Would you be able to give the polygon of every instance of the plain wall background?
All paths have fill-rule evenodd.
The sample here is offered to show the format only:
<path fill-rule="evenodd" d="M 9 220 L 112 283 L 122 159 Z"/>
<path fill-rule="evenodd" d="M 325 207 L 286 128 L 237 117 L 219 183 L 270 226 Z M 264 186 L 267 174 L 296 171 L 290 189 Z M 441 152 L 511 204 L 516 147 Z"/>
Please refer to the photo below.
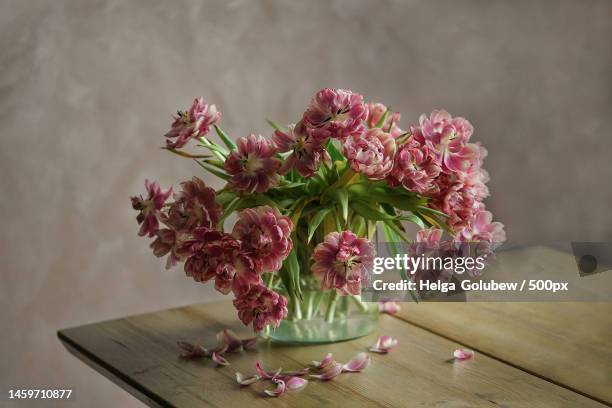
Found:
<path fill-rule="evenodd" d="M 58 386 L 75 389 L 76 406 L 139 406 L 137 401 L 67 353 L 54 335 L 58 328 L 211 299 L 214 291 L 185 278 L 181 269 L 163 271 L 163 262 L 151 256 L 147 241 L 136 236 L 137 227 L 128 197 L 143 190 L 144 178 L 159 179 L 164 187 L 201 173 L 196 165 L 160 150 L 172 114 L 200 94 L 223 110 L 222 126 L 235 138 L 253 132 L 271 135 L 266 116 L 283 123 L 298 120 L 313 93 L 325 86 L 350 88 L 401 111 L 405 128 L 421 114 L 441 107 L 471 120 L 476 129 L 474 139 L 482 141 L 490 152 L 485 166 L 492 176 L 489 207 L 506 226 L 509 241 L 612 240 L 612 164 L 612 3 L 608 1 L 307 1 L 37 1 L 0 1 L 0 211 L 1 300 L 0 385 L 3 395 L 9 387 Z"/>

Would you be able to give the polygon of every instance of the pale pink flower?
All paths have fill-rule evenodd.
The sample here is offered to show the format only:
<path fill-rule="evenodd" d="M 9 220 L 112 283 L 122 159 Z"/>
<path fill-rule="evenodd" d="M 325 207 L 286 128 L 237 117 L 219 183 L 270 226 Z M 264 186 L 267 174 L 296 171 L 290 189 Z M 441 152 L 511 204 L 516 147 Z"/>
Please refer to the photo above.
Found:
<path fill-rule="evenodd" d="M 170 130 L 166 134 L 167 141 L 166 142 L 168 147 L 174 149 L 183 147 L 191 139 L 205 136 L 209 131 L 211 126 L 218 122 L 221 117 L 221 113 L 217 111 L 216 106 L 205 103 L 202 97 L 195 99 L 190 108 L 186 111 L 178 111 Z"/>
<path fill-rule="evenodd" d="M 408 246 L 409 255 L 413 257 L 424 256 L 432 256 L 437 255 L 437 253 L 440 249 L 443 230 L 433 227 L 422 229 L 417 232 L 416 240 Z"/>
<path fill-rule="evenodd" d="M 237 296 L 248 291 L 251 286 L 259 284 L 261 279 L 258 273 L 255 261 L 242 250 L 239 242 L 230 235 L 219 231 L 213 230 L 200 229 L 195 232 L 194 237 L 195 241 L 192 245 L 193 254 L 185 262 L 185 273 L 198 282 L 205 282 L 214 278 L 216 290 L 227 295 L 231 290 Z"/>
<path fill-rule="evenodd" d="M 446 110 L 433 110 L 429 117 L 424 114 L 421 115 L 419 119 L 420 126 L 426 138 L 434 138 L 443 133 L 444 129 L 451 125 L 457 137 L 466 142 L 468 141 L 473 133 L 473 127 L 469 121 L 461 117 L 457 117 L 453 118 Z"/>
<path fill-rule="evenodd" d="M 234 226 L 233 232 L 233 236 L 237 239 L 241 241 L 243 250 L 251 257 L 258 261 L 259 272 L 274 272 L 280 269 L 284 260 L 292 249 L 293 245 L 290 235 L 292 230 L 292 223 L 289 217 L 281 215 L 277 208 L 268 206 L 258 206 L 260 207 L 250 208 L 240 211 L 238 215 L 238 219 Z"/>
<path fill-rule="evenodd" d="M 344 153 L 353 171 L 363 174 L 371 179 L 383 179 L 392 170 L 396 147 L 394 138 L 389 134 L 378 128 L 373 128 L 362 134 L 350 135 L 344 141 Z"/>
<path fill-rule="evenodd" d="M 326 236 L 324 242 L 320 243 L 315 249 L 312 257 L 314 261 L 311 267 L 312 274 L 319 280 L 322 290 L 334 289 L 342 295 L 350 294 L 357 295 L 361 293 L 361 285 L 372 265 L 375 252 L 372 243 L 364 238 L 359 238 L 349 230 L 340 232 L 332 232 Z"/>
<path fill-rule="evenodd" d="M 137 222 L 141 225 L 138 235 L 143 236 L 147 235 L 151 237 L 155 236 L 159 228 L 159 218 L 166 201 L 172 193 L 172 188 L 170 188 L 166 191 L 162 191 L 160 185 L 156 182 L 150 182 L 149 180 L 145 180 L 145 185 L 148 195 L 146 199 L 141 196 L 133 196 L 131 199 L 133 209 L 139 211 L 137 218 Z"/>
<path fill-rule="evenodd" d="M 285 174 L 293 168 L 304 177 L 311 177 L 317 172 L 320 166 L 321 162 L 331 160 L 325 146 L 327 139 L 322 139 L 318 137 L 313 130 L 305 127 L 301 121 L 296 125 L 289 125 L 286 132 L 276 130 L 272 139 L 280 152 L 286 152 L 291 151 L 291 153 L 286 159 L 279 171 L 281 174 Z"/>
<path fill-rule="evenodd" d="M 443 234 L 443 230 L 433 227 L 426 229 L 422 229 L 417 232 L 417 243 L 425 243 L 434 246 L 440 245 L 439 244 Z"/>
<path fill-rule="evenodd" d="M 368 103 L 368 115 L 366 121 L 368 128 L 374 128 L 381 120 L 388 108 L 383 103 Z M 400 112 L 395 112 L 391 114 L 387 114 L 387 117 L 380 128 L 391 134 L 395 138 L 405 133 L 398 125 L 401 117 Z"/>
<path fill-rule="evenodd" d="M 392 170 L 388 177 L 389 184 L 394 185 L 401 185 L 407 190 L 419 193 L 424 193 L 434 188 L 434 181 L 438 176 L 440 172 L 440 167 L 435 158 L 430 152 L 429 147 L 413 139 L 401 146 L 395 157 Z"/>
<path fill-rule="evenodd" d="M 287 299 L 283 296 L 269 289 L 262 284 L 256 285 L 250 287 L 249 291 L 238 296 L 233 302 L 234 305 L 238 311 L 238 315 L 243 324 L 248 325 L 252 323 L 255 331 L 259 331 L 269 324 L 277 328 L 282 320 L 286 317 L 288 312 L 287 305 Z"/>
<path fill-rule="evenodd" d="M 469 220 L 477 210 L 484 209 L 484 205 L 481 198 L 478 194 L 483 190 L 468 184 L 456 175 L 441 174 L 435 181 L 433 189 L 425 194 L 432 199 L 428 205 L 433 208 L 443 212 L 449 217 L 445 221 L 456 231 L 465 226 Z"/>
<path fill-rule="evenodd" d="M 452 173 L 468 172 L 475 162 L 477 162 L 481 151 L 479 146 L 468 141 L 473 132 L 473 127 L 465 118 L 453 118 L 448 112 L 435 110 L 431 114 L 429 118 L 425 115 L 421 115 L 419 120 L 420 126 L 411 128 L 411 132 L 414 138 L 420 142 L 425 142 L 432 150 L 443 172 L 451 174 Z"/>
<path fill-rule="evenodd" d="M 458 231 L 457 238 L 459 241 L 466 242 L 478 242 L 501 243 L 505 241 L 506 237 L 503 224 L 499 222 L 492 222 L 493 217 L 491 212 L 484 210 L 479 210 L 474 213 L 473 217 L 469 221 L 469 225 Z"/>
<path fill-rule="evenodd" d="M 316 130 L 317 134 L 324 138 L 330 137 L 335 138 L 343 138 L 351 134 L 358 134 L 363 132 L 364 128 L 363 122 L 367 119 L 368 110 L 366 105 L 364 104 L 362 96 L 349 90 L 325 88 L 316 93 L 303 116 L 303 121 L 306 127 Z"/>
<path fill-rule="evenodd" d="M 281 166 L 281 161 L 276 157 L 277 151 L 274 145 L 260 135 L 252 134 L 237 141 L 237 149 L 232 151 L 225 161 L 224 167 L 227 173 L 232 176 L 229 182 L 229 186 L 240 195 L 246 195 L 254 193 L 263 193 L 278 183 L 279 179 L 277 172 Z"/>
<path fill-rule="evenodd" d="M 175 194 L 175 201 L 170 207 L 168 211 L 168 216 L 165 222 L 168 226 L 177 231 L 184 232 L 191 232 L 197 228 L 203 227 L 212 229 L 216 228 L 221 216 L 223 209 L 221 205 L 216 202 L 216 195 L 215 190 L 209 187 L 199 178 L 194 177 L 189 181 L 181 182 L 181 191 Z"/>

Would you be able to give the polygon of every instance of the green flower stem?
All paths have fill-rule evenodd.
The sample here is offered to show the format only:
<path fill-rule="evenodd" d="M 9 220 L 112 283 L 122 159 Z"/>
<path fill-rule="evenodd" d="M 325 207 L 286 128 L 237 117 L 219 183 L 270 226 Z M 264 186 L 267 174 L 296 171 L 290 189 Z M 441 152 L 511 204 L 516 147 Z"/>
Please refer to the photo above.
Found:
<path fill-rule="evenodd" d="M 272 284 L 274 276 L 272 273 L 269 273 L 264 276 L 264 282 L 265 286 L 271 289 L 272 289 Z"/>
<path fill-rule="evenodd" d="M 323 299 L 324 295 L 325 294 L 318 291 L 314 294 L 313 299 L 314 297 L 313 306 L 313 316 L 314 316 L 318 315 L 321 311 L 320 307 L 322 299 Z"/>
<path fill-rule="evenodd" d="M 316 295 L 316 294 L 311 291 L 308 291 L 306 295 L 307 297 L 307 306 L 306 319 L 309 320 L 313 317 L 314 307 L 314 299 Z"/>
<path fill-rule="evenodd" d="M 366 312 L 368 311 L 369 307 L 368 305 L 361 300 L 361 296 L 359 295 L 350 295 L 351 297 L 355 302 L 361 311 Z"/>
<path fill-rule="evenodd" d="M 292 320 L 301 320 L 302 316 L 301 303 L 297 295 L 293 294 L 292 296 L 291 294 L 291 302 L 293 306 L 292 313 Z"/>
<path fill-rule="evenodd" d="M 225 163 L 226 158 L 221 152 L 216 149 L 223 149 L 215 143 L 211 141 L 210 141 L 204 137 L 200 137 L 199 140 L 200 141 L 202 146 L 208 148 L 211 152 L 214 155 L 220 160 Z"/>
<path fill-rule="evenodd" d="M 339 296 L 336 290 L 333 290 L 330 295 L 329 297 L 326 314 L 325 318 L 326 322 L 331 323 L 334 321 L 336 307 L 337 301 Z"/>
<path fill-rule="evenodd" d="M 339 301 L 340 301 L 340 305 L 339 312 L 345 316 L 345 317 L 348 316 L 349 304 L 349 298 L 346 296 L 342 296 Z"/>

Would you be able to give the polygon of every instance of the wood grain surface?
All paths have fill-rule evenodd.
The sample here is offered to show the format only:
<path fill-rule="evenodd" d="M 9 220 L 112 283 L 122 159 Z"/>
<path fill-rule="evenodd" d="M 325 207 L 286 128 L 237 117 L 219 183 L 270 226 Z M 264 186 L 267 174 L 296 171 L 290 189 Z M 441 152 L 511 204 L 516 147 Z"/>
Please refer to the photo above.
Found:
<path fill-rule="evenodd" d="M 467 345 L 507 363 L 608 404 L 612 404 L 612 302 L 473 302 L 481 298 L 471 292 L 467 294 L 468 303 L 403 303 L 401 311 L 397 317 L 442 336 Z M 567 294 L 561 294 L 561 299 L 577 297 L 581 299 L 611 299 L 612 273 L 608 271 L 583 277 L 578 272 L 575 259 L 568 244 L 562 249 L 539 245 L 506 250 L 499 252 L 492 271 L 487 270 L 503 280 L 550 279 L 568 283 L 572 290 Z M 554 294 L 536 294 L 524 292 L 525 299 L 554 299 Z M 601 267 L 602 272 L 610 267 Z"/>
<path fill-rule="evenodd" d="M 218 302 L 174 309 L 62 330 L 58 334 L 68 350 L 148 405 L 189 407 L 204 406 L 301 406 L 472 407 L 597 407 L 603 404 L 486 355 L 479 354 L 471 361 L 455 362 L 450 358 L 457 343 L 400 319 L 386 315 L 381 316 L 380 327 L 376 333 L 361 339 L 335 344 L 300 347 L 260 342 L 256 351 L 227 355 L 231 366 L 216 369 L 210 360 L 184 360 L 179 357 L 176 341 L 180 339 L 213 345 L 216 332 L 228 327 L 245 336 L 250 335 L 237 320 L 229 302 Z M 332 351 L 337 360 L 344 362 L 368 347 L 380 333 L 399 338 L 400 345 L 388 355 L 371 354 L 373 363 L 362 373 L 342 375 L 329 382 L 312 381 L 301 391 L 289 392 L 275 399 L 262 396 L 263 388 L 273 388 L 271 384 L 260 383 L 241 389 L 235 382 L 235 372 L 253 373 L 255 362 L 260 359 L 269 368 L 298 369 Z M 410 315 L 410 308 L 403 313 Z"/>
<path fill-rule="evenodd" d="M 612 303 L 588 303 L 566 302 L 538 303 L 525 302 L 515 303 L 403 303 L 401 311 L 397 316 L 406 321 L 463 344 L 532 373 L 605 402 L 612 403 Z"/>

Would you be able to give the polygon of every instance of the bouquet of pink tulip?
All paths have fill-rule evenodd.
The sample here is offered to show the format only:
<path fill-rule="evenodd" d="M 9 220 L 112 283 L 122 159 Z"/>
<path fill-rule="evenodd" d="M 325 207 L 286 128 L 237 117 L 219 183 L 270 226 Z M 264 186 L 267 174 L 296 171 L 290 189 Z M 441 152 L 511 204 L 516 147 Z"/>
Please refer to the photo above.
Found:
<path fill-rule="evenodd" d="M 180 156 L 195 160 L 204 170 L 226 181 L 226 186 L 216 192 L 198 178 L 183 182 L 169 204 L 172 188 L 165 191 L 155 182 L 146 181 L 147 197 L 132 197 L 133 208 L 139 212 L 140 235 L 154 238 L 151 247 L 157 257 L 167 256 L 167 269 L 183 261 L 185 273 L 198 282 L 214 281 L 215 289 L 224 294 L 232 293 L 240 321 L 258 331 L 268 326 L 277 327 L 288 315 L 292 321 L 311 318 L 321 312 L 329 322 L 334 318 L 338 297 L 351 298 L 359 304 L 363 282 L 376 254 L 371 240 L 378 225 L 389 242 L 412 242 L 406 235 L 403 221 L 415 223 L 421 228 L 415 241 L 439 241 L 444 230 L 457 242 L 502 242 L 505 238 L 502 224 L 493 221 L 482 200 L 488 196 L 488 175 L 481 165 L 487 151 L 478 143 L 470 143 L 473 126 L 465 118 L 453 117 L 445 111 L 435 111 L 428 117 L 424 115 L 406 130 L 400 129 L 400 114 L 379 103 L 366 103 L 361 95 L 347 90 L 326 88 L 316 93 L 300 120 L 286 128 L 269 121 L 274 130 L 271 139 L 252 134 L 234 141 L 217 125 L 222 114 L 198 97 L 187 111 L 179 111 L 166 137 L 166 149 Z M 192 154 L 182 150 L 192 139 L 207 154 Z M 224 232 L 224 221 L 235 211 L 238 218 L 231 232 Z M 222 144 L 206 137 L 213 127 Z M 307 290 L 317 292 L 307 298 L 302 294 Z"/>

